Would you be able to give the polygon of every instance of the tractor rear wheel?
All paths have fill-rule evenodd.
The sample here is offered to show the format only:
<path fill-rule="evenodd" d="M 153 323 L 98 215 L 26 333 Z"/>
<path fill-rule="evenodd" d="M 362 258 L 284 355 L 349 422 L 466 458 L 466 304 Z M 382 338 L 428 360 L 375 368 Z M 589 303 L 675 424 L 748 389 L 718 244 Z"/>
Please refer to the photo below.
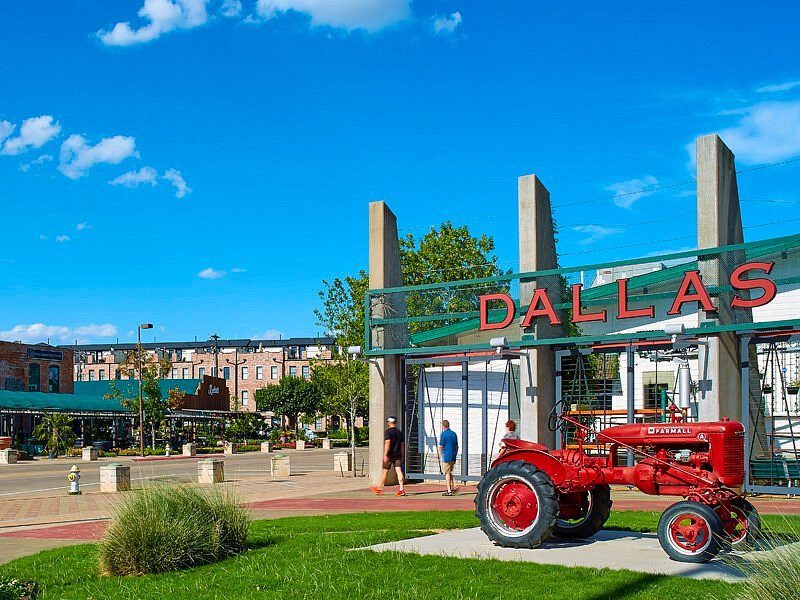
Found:
<path fill-rule="evenodd" d="M 726 541 L 732 549 L 751 548 L 759 538 L 761 527 L 761 519 L 756 509 L 749 501 L 742 497 L 735 497 L 730 503 L 730 511 L 722 504 L 716 509 L 722 521 Z"/>
<path fill-rule="evenodd" d="M 573 494 L 580 506 L 569 506 L 569 514 L 563 503 L 568 499 L 563 496 L 561 498 L 560 512 L 553 535 L 560 538 L 581 539 L 589 538 L 601 530 L 610 515 L 612 505 L 610 485 L 597 485 L 592 489 L 585 492 Z M 571 517 L 574 512 L 575 518 L 568 518 L 567 513 Z"/>
<path fill-rule="evenodd" d="M 666 509 L 659 520 L 658 529 L 658 538 L 663 550 L 674 560 L 679 562 L 700 563 L 706 562 L 714 558 L 721 551 L 724 535 L 721 519 L 715 510 L 709 506 L 693 501 L 682 501 L 674 504 Z"/>
<path fill-rule="evenodd" d="M 500 464 L 487 472 L 479 484 L 475 500 L 476 514 L 480 521 L 482 530 L 494 544 L 504 547 L 523 548 L 536 548 L 549 538 L 555 526 L 558 512 L 558 499 L 554 484 L 548 475 L 531 464 L 524 461 L 513 461 Z"/>

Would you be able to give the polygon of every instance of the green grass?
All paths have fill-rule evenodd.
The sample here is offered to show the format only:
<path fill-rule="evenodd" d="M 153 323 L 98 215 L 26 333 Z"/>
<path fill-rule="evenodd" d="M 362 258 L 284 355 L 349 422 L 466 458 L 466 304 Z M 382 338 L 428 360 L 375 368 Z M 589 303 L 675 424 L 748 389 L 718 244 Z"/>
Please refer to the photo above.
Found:
<path fill-rule="evenodd" d="M 47 551 L 0 566 L 0 574 L 37 581 L 43 598 L 134 598 L 138 599 L 273 598 L 315 598 L 356 600 L 362 598 L 545 598 L 578 600 L 708 597 L 729 598 L 741 587 L 723 583 L 618 571 L 481 560 L 353 551 L 349 550 L 371 544 L 414 537 L 437 530 L 473 527 L 477 523 L 471 512 L 390 513 L 301 517 L 254 522 L 250 531 L 248 552 L 218 563 L 175 572 L 137 577 L 104 577 L 99 574 L 96 545 L 82 545 Z M 615 512 L 608 526 L 638 531 L 654 531 L 659 513 Z M 766 517 L 780 532 L 800 531 L 800 518 Z"/>

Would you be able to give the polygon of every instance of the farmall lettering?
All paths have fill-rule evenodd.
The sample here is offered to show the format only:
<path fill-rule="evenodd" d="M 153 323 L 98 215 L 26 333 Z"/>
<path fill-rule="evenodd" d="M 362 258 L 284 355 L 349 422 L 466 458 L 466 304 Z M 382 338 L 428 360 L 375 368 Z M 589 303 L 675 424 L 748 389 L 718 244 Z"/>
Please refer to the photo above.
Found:
<path fill-rule="evenodd" d="M 776 284 L 769 278 L 756 276 L 762 273 L 767 276 L 774 266 L 774 262 L 748 262 L 737 267 L 732 271 L 729 280 L 730 287 L 736 292 L 729 303 L 731 308 L 756 308 L 770 303 L 777 294 Z M 479 330 L 504 329 L 512 324 L 516 315 L 514 300 L 507 294 L 499 293 L 479 296 Z M 706 312 L 711 313 L 718 311 L 700 276 L 700 271 L 692 270 L 685 273 L 666 315 L 680 315 L 684 304 L 695 303 Z M 561 320 L 546 288 L 536 288 L 530 303 L 525 311 L 521 327 L 530 328 L 536 318 L 546 317 L 551 325 L 562 324 Z M 618 279 L 616 320 L 639 318 L 655 319 L 655 309 L 653 305 L 635 309 L 629 307 L 628 279 Z M 582 284 L 571 285 L 572 323 L 607 322 L 608 318 L 607 311 L 586 312 L 581 301 Z M 490 302 L 506 313 L 500 321 L 489 321 Z M 740 292 L 753 292 L 754 296 L 745 296 Z"/>
<path fill-rule="evenodd" d="M 687 427 L 648 427 L 647 433 L 651 435 L 691 435 L 692 431 Z"/>

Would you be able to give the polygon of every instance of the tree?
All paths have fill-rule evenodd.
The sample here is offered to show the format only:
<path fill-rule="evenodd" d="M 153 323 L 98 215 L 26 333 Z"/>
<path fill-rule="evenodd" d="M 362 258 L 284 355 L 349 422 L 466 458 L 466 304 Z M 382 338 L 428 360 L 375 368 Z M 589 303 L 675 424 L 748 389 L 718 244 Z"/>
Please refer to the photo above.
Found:
<path fill-rule="evenodd" d="M 318 387 L 314 382 L 294 376 L 283 376 L 276 385 L 272 385 L 256 390 L 255 395 L 257 410 L 262 411 L 267 411 L 287 417 L 291 428 L 296 430 L 299 414 L 316 414 L 319 410 L 322 398 Z"/>
<path fill-rule="evenodd" d="M 330 282 L 323 280 L 323 289 L 318 294 L 323 303 L 322 310 L 318 309 L 314 311 L 319 323 L 332 335 L 336 338 L 336 342 L 341 348 L 359 344 L 363 341 L 364 333 L 364 299 L 369 286 L 369 281 L 367 272 L 361 269 L 356 276 L 347 276 L 343 279 L 336 278 Z"/>
<path fill-rule="evenodd" d="M 75 441 L 76 437 L 74 432 L 71 427 L 71 419 L 66 415 L 59 413 L 51 413 L 44 415 L 40 423 L 36 425 L 32 433 L 35 438 L 45 443 L 45 449 L 49 454 L 54 455 L 66 453 L 67 449 L 71 447 Z"/>
<path fill-rule="evenodd" d="M 166 378 L 172 367 L 171 361 L 164 356 L 160 357 L 154 356 L 146 352 L 142 346 L 138 346 L 136 349 L 128 352 L 125 359 L 119 364 L 119 369 L 133 379 L 141 379 L 142 395 L 142 404 L 144 420 L 143 426 L 151 430 L 151 444 L 155 449 L 156 439 L 156 431 L 160 426 L 168 409 L 177 410 L 182 407 L 185 394 L 176 387 L 169 390 L 165 398 L 160 385 L 160 380 Z M 138 396 L 138 387 L 134 390 L 130 387 L 126 387 L 122 390 L 112 381 L 110 385 L 111 391 L 106 397 L 117 399 L 125 407 L 132 410 L 138 414 L 139 401 Z M 139 372 L 139 359 L 141 355 L 141 372 Z"/>

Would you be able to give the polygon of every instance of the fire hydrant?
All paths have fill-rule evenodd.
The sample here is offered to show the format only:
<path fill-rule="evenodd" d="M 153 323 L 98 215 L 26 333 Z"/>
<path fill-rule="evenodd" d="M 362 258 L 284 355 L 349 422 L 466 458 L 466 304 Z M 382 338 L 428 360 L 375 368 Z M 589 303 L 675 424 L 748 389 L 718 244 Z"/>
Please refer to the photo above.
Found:
<path fill-rule="evenodd" d="M 168 458 L 170 455 L 171 451 L 171 447 L 169 443 L 168 442 L 165 446 L 165 454 Z"/>
<path fill-rule="evenodd" d="M 68 494 L 71 495 L 80 495 L 81 493 L 79 486 L 80 475 L 80 471 L 77 465 L 73 465 L 68 474 L 67 478 L 70 483 Z"/>

